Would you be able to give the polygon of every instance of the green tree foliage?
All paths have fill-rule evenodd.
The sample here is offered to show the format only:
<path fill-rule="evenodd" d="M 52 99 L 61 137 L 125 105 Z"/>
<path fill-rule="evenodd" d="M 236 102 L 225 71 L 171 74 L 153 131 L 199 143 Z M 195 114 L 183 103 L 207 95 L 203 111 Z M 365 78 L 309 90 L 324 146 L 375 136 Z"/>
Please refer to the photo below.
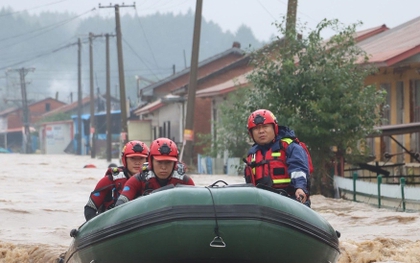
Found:
<path fill-rule="evenodd" d="M 255 87 L 249 95 L 248 103 L 242 103 L 242 108 L 252 110 L 259 108 L 266 108 L 272 111 L 277 117 L 279 124 L 288 126 L 295 130 L 298 137 L 309 145 L 315 168 L 312 184 L 312 193 L 321 193 L 329 197 L 333 193 L 331 173 L 331 164 L 334 159 L 347 153 L 362 154 L 357 147 L 361 140 L 374 131 L 373 127 L 380 122 L 380 114 L 379 107 L 384 101 L 384 93 L 373 86 L 365 86 L 364 81 L 367 76 L 375 72 L 375 68 L 368 66 L 368 57 L 356 44 L 354 37 L 357 24 L 343 26 L 336 20 L 329 21 L 323 20 L 318 25 L 316 29 L 308 33 L 306 37 L 299 38 L 289 37 L 286 44 L 281 38 L 253 55 L 256 68 L 250 78 Z M 322 38 L 321 34 L 325 29 L 332 29 L 337 33 L 327 41 Z M 286 35 L 285 28 L 282 23 L 277 25 L 280 34 Z M 331 152 L 332 146 L 337 146 L 338 153 Z"/>

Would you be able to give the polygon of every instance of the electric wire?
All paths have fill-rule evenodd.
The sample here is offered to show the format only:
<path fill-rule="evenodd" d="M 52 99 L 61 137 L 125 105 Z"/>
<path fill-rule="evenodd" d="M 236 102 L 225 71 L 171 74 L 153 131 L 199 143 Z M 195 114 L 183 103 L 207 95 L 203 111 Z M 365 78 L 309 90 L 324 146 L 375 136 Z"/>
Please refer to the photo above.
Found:
<path fill-rule="evenodd" d="M 51 51 L 46 52 L 36 55 L 31 58 L 14 63 L 6 66 L 0 67 L 0 70 L 2 70 L 16 66 L 27 62 L 32 61 L 36 59 L 50 55 L 64 49 L 66 49 L 75 45 L 78 45 L 78 42 L 74 42 L 76 43 L 71 43 L 61 47 L 55 49 Z"/>
<path fill-rule="evenodd" d="M 159 79 L 159 78 L 147 64 L 141 56 L 139 56 L 132 46 L 123 38 L 123 42 L 127 45 L 137 58 L 139 58 L 139 59 L 146 67 L 154 76 L 155 77 L 157 78 L 155 79 Z"/>
<path fill-rule="evenodd" d="M 8 46 L 2 46 L 3 49 L 5 49 L 11 46 L 13 46 L 19 44 L 23 42 L 25 42 L 30 39 L 34 38 L 46 33 L 59 27 L 59 26 L 56 27 L 51 29 L 43 32 L 42 33 L 35 36 L 29 37 L 19 42 L 11 44 Z M 45 55 L 36 56 L 32 59 L 28 60 L 23 61 L 30 61 L 36 58 L 45 56 L 47 54 L 43 54 Z M 80 15 L 74 18 L 69 21 L 68 20 L 65 24 L 76 18 L 82 16 Z M 93 10 L 91 10 L 82 14 L 83 15 L 91 11 Z M 51 53 L 58 51 L 59 50 L 53 50 Z M 61 51 L 61 48 L 60 49 Z"/>
<path fill-rule="evenodd" d="M 139 6 L 145 7 L 140 9 L 143 11 L 149 11 L 151 10 L 156 12 L 154 13 L 159 12 L 165 10 L 171 10 L 175 8 L 173 7 L 177 7 L 182 6 L 191 1 L 189 0 L 184 0 L 184 1 L 180 3 L 175 4 L 174 5 L 172 0 L 167 0 L 164 4 L 163 2 L 161 6 L 160 3 L 163 1 L 161 0 L 157 1 L 151 1 L 151 3 L 149 6 L 145 6 L 147 5 L 146 1 L 142 2 Z M 159 11 L 154 11 L 157 10 Z"/>
<path fill-rule="evenodd" d="M 57 1 L 53 2 L 38 6 L 31 8 L 18 11 L 13 12 L 0 15 L 0 18 L 3 17 L 12 15 L 23 12 L 28 11 L 29 11 L 41 8 L 63 2 L 67 1 L 69 0 L 59 0 L 61 1 Z"/>
<path fill-rule="evenodd" d="M 143 36 L 151 53 L 151 54 L 156 66 L 158 66 L 158 64 L 154 55 L 153 51 L 149 42 L 146 34 L 141 22 L 141 20 L 139 16 L 136 7 L 135 10 L 136 17 L 138 21 L 143 34 Z"/>
<path fill-rule="evenodd" d="M 24 39 L 20 42 L 11 44 L 15 45 L 28 40 L 32 38 L 37 37 L 48 32 L 66 24 L 86 14 L 95 10 L 95 8 L 80 14 L 74 17 L 61 21 L 57 23 L 51 24 L 47 26 L 39 28 L 38 29 L 12 36 L 5 38 L 0 39 L 0 43 L 1 42 L 13 39 L 28 34 L 32 34 L 45 30 L 45 31 L 35 36 L 28 38 Z M 5 48 L 9 46 L 6 46 L 2 48 Z"/>

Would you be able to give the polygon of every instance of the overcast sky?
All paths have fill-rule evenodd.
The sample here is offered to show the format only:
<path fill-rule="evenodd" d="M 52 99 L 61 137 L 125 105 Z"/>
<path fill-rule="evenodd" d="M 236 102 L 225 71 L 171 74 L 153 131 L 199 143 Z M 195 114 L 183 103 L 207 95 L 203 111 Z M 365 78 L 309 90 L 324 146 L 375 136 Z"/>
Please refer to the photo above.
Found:
<path fill-rule="evenodd" d="M 338 19 L 346 25 L 362 21 L 363 25 L 357 29 L 366 29 L 384 24 L 392 28 L 410 20 L 420 15 L 420 0 L 298 0 L 298 9 L 297 14 L 299 22 L 308 23 L 309 29 L 314 29 L 317 23 L 324 19 Z M 279 21 L 287 12 L 287 0 L 203 0 L 203 17 L 216 23 L 221 26 L 223 30 L 234 33 L 240 25 L 244 24 L 250 27 L 258 40 L 268 41 L 272 35 L 277 33 L 276 28 L 271 24 L 275 21 Z M 129 14 L 142 16 L 159 12 L 163 13 L 172 12 L 176 14 L 185 13 L 190 9 L 195 11 L 196 0 L 150 0 L 113 2 L 108 0 L 106 2 L 87 0 L 0 0 L 0 7 L 10 7 L 15 11 L 21 11 L 25 10 L 31 13 L 38 13 L 42 11 L 52 11 L 63 12 L 67 11 L 72 13 L 81 14 L 96 8 L 95 10 L 86 15 L 96 15 L 113 16 L 113 8 L 98 8 L 99 4 L 106 6 L 125 3 L 127 6 L 136 3 L 136 8 L 121 8 L 121 14 Z"/>

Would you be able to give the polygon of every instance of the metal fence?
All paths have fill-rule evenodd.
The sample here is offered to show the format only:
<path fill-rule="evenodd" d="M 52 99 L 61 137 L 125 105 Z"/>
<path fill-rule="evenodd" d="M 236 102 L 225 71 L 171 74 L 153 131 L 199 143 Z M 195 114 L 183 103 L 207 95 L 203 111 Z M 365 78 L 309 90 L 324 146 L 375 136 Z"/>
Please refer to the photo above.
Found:
<path fill-rule="evenodd" d="M 413 185 L 407 186 L 404 176 L 399 178 L 399 184 L 387 184 L 383 182 L 383 176 L 380 175 L 375 178 L 377 182 L 370 182 L 364 181 L 359 177 L 357 173 L 353 173 L 353 178 L 346 178 L 338 176 L 334 176 L 334 183 L 339 196 L 343 198 L 355 201 L 368 203 L 374 205 L 380 208 L 384 207 L 388 208 L 392 208 L 398 211 L 420 211 L 420 188 Z"/>

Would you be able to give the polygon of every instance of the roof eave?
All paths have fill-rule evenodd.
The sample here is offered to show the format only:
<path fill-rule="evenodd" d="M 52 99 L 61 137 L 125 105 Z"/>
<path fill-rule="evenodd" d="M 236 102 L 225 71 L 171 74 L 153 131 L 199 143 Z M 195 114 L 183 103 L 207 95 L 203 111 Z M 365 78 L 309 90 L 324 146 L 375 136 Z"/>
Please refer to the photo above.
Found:
<path fill-rule="evenodd" d="M 384 62 L 387 66 L 391 66 L 396 64 L 404 60 L 420 53 L 420 45 L 418 45 L 413 48 L 409 49 L 404 52 L 385 61 Z"/>

